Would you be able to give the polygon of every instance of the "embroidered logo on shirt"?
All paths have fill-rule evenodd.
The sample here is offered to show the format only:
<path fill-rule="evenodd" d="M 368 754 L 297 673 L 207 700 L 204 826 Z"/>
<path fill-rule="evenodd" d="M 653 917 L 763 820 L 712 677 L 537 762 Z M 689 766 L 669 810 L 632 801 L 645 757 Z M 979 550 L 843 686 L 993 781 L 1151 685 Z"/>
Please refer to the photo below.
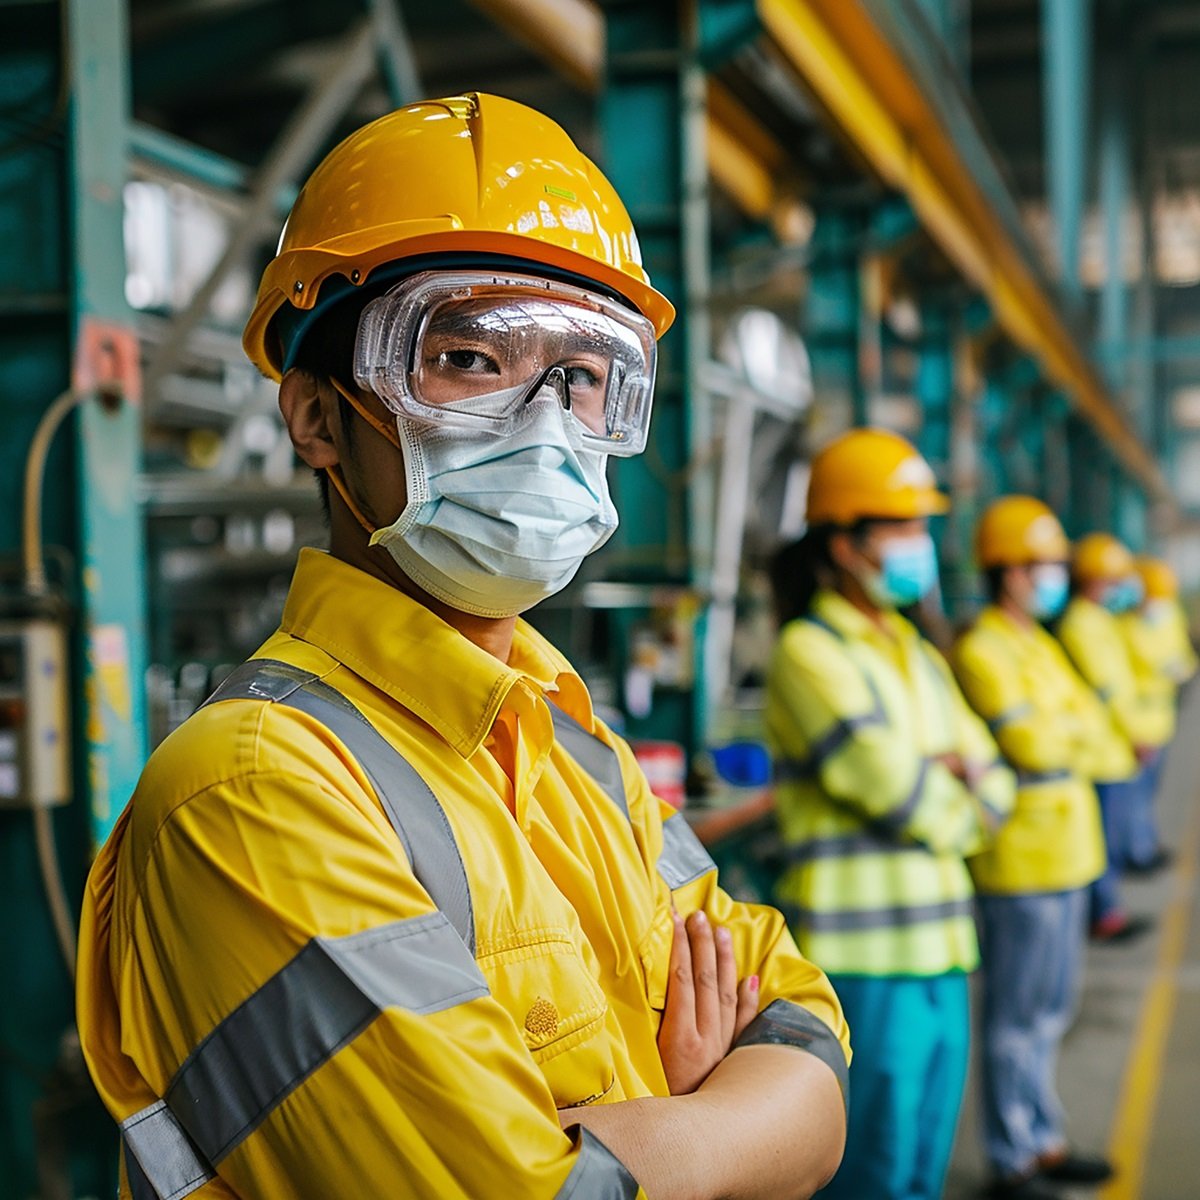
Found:
<path fill-rule="evenodd" d="M 542 1038 L 554 1035 L 558 1029 L 559 1021 L 559 1015 L 555 1005 L 539 996 L 535 1001 L 525 1018 L 524 1027 L 529 1034 L 535 1037 Z"/>

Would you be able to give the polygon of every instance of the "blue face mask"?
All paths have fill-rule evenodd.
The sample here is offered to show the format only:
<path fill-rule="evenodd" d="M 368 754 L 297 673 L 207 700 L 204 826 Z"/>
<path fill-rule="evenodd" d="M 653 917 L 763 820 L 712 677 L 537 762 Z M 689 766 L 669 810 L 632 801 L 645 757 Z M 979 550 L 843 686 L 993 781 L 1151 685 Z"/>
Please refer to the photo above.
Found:
<path fill-rule="evenodd" d="M 1034 589 L 1030 607 L 1030 615 L 1040 621 L 1052 620 L 1060 614 L 1065 606 L 1069 593 L 1069 573 L 1065 566 L 1058 564 L 1045 564 L 1035 567 L 1031 574 Z"/>
<path fill-rule="evenodd" d="M 872 602 L 880 608 L 904 607 L 916 603 L 934 587 L 938 576 L 937 553 L 932 539 L 927 533 L 909 537 L 894 538 L 883 544 L 881 569 L 865 576 L 860 581 Z"/>
<path fill-rule="evenodd" d="M 1141 583 L 1136 579 L 1127 579 L 1109 585 L 1101 597 L 1101 605 L 1113 614 L 1120 615 L 1131 611 L 1140 604 L 1142 597 Z"/>

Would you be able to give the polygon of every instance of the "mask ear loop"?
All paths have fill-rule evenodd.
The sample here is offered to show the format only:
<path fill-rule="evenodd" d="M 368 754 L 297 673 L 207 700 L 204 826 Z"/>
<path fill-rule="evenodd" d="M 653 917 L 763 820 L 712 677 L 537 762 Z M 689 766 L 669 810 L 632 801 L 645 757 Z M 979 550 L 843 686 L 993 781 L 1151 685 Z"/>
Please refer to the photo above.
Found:
<path fill-rule="evenodd" d="M 335 389 L 366 422 L 397 449 L 402 449 L 395 429 L 382 421 L 367 409 L 357 397 L 334 378 L 329 381 Z M 335 465 L 325 469 L 327 477 L 348 509 L 369 536 L 373 536 L 378 531 L 365 516 L 352 496 L 346 483 L 340 467 Z"/>

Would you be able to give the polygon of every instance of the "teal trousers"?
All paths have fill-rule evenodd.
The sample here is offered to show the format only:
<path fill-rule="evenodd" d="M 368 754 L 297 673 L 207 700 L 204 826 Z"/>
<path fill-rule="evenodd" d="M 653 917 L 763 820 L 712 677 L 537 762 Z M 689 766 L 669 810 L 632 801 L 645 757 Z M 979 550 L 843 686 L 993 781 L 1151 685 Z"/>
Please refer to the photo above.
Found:
<path fill-rule="evenodd" d="M 834 1180 L 818 1195 L 839 1200 L 936 1200 L 941 1196 L 954 1139 L 967 1070 L 969 1046 L 968 984 L 966 975 L 959 972 L 931 977 L 896 977 L 830 976 L 849 1022 L 853 1057 L 849 1074 L 849 1129 L 843 1162 Z"/>

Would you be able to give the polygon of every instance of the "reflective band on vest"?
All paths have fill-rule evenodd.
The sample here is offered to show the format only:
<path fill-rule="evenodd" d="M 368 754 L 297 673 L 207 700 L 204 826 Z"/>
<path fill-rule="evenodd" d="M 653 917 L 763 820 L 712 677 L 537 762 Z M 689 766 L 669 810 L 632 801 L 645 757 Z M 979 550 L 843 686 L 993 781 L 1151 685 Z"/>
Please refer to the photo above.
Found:
<path fill-rule="evenodd" d="M 843 932 L 857 932 L 888 928 L 895 928 L 959 917 L 971 917 L 973 909 L 970 897 L 948 901 L 918 905 L 895 905 L 872 909 L 820 911 L 784 904 L 785 911 L 797 924 L 814 933 Z"/>
<path fill-rule="evenodd" d="M 912 852 L 928 854 L 928 849 L 924 844 L 913 841 L 902 841 L 891 836 L 889 831 L 874 832 L 866 830 L 859 832 L 821 837 L 784 847 L 783 854 L 790 865 L 821 859 L 838 858 L 876 853 L 892 854 Z"/>
<path fill-rule="evenodd" d="M 875 818 L 883 827 L 899 830 L 908 824 L 923 795 L 931 763 L 929 759 L 922 759 L 916 779 L 908 795 L 898 807 Z"/>
<path fill-rule="evenodd" d="M 887 713 L 874 681 L 864 673 L 863 679 L 871 694 L 873 703 L 872 709 L 866 713 L 850 717 L 839 717 L 830 729 L 810 747 L 808 755 L 803 759 L 783 759 L 775 764 L 775 779 L 781 782 L 809 779 L 816 777 L 823 764 L 860 730 L 872 726 L 882 726 L 888 723 Z"/>
<path fill-rule="evenodd" d="M 629 813 L 619 759 L 616 751 L 554 705 L 550 705 L 556 738 L 567 752 L 599 786 L 628 819 Z"/>
<path fill-rule="evenodd" d="M 1044 771 L 1028 771 L 1020 770 L 1016 772 L 1019 787 L 1037 786 L 1062 782 L 1072 779 L 1075 774 L 1069 767 Z"/>
<path fill-rule="evenodd" d="M 836 1076 L 844 1101 L 848 1109 L 848 1065 L 838 1038 L 828 1026 L 808 1010 L 791 1001 L 776 999 L 754 1018 L 734 1043 L 734 1048 L 757 1044 L 773 1044 L 797 1047 L 810 1053 L 831 1068 Z"/>
<path fill-rule="evenodd" d="M 1000 713 L 986 722 L 990 731 L 994 734 L 1013 722 L 1026 718 L 1034 713 L 1034 706 L 1030 703 L 1022 703 Z"/>

